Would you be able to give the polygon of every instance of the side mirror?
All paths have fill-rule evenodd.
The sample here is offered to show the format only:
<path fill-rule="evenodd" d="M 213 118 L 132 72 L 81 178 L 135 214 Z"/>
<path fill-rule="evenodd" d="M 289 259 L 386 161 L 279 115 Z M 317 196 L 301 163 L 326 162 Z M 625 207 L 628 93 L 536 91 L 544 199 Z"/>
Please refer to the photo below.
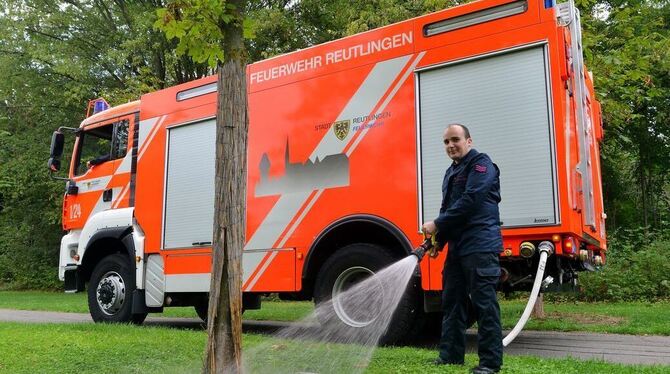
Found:
<path fill-rule="evenodd" d="M 59 159 L 58 158 L 51 157 L 48 161 L 48 167 L 51 172 L 56 172 L 60 170 L 61 163 Z"/>
<path fill-rule="evenodd" d="M 59 131 L 55 131 L 52 136 L 50 151 L 50 155 L 51 159 L 58 160 L 61 156 L 63 152 L 64 144 L 64 134 Z M 60 161 L 58 164 L 58 168 L 60 168 Z M 48 165 L 51 167 L 51 160 Z"/>
<path fill-rule="evenodd" d="M 60 127 L 53 133 L 50 148 L 50 157 L 48 161 L 47 166 L 49 171 L 49 175 L 51 179 L 58 180 L 70 181 L 69 178 L 60 177 L 53 175 L 60 170 L 61 166 L 61 157 L 64 150 L 65 136 L 62 131 L 67 131 L 72 132 L 76 134 L 80 132 L 81 130 L 77 128 L 64 127 Z"/>

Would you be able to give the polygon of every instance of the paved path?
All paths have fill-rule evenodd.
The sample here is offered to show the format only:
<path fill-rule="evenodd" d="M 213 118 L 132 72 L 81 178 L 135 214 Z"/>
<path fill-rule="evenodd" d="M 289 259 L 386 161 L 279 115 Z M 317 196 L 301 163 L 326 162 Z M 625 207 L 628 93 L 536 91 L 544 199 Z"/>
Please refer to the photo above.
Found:
<path fill-rule="evenodd" d="M 631 364 L 651 364 L 670 365 L 670 337 L 658 336 L 639 336 L 610 334 L 527 331 L 522 332 L 505 350 L 505 354 L 535 356 L 552 358 L 571 357 L 582 359 L 595 359 L 618 363 Z M 92 323 L 90 314 L 32 311 L 24 311 L 4 309 L 0 309 L 0 321 L 9 321 L 29 323 Z M 199 319 L 187 318 L 148 317 L 144 324 L 156 326 L 166 326 L 196 329 L 203 329 L 203 324 Z M 271 333 L 292 323 L 287 322 L 265 321 L 252 321 L 248 320 L 243 323 L 244 332 Z M 472 352 L 476 351 L 476 331 L 468 331 L 468 350 Z M 435 340 L 422 343 L 429 347 L 433 347 L 437 344 Z M 316 328 L 316 325 L 306 325 L 307 328 Z"/>

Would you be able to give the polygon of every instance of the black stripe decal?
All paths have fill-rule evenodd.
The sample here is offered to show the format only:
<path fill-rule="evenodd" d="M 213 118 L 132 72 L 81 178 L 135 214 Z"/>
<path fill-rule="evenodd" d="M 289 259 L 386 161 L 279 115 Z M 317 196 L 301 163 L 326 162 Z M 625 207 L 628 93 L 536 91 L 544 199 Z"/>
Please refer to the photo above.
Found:
<path fill-rule="evenodd" d="M 130 186 L 129 207 L 134 207 L 135 205 L 136 174 L 137 170 L 137 159 L 138 153 L 139 135 L 140 117 L 139 112 L 135 113 L 134 122 L 133 138 L 132 151 L 131 170 L 130 181 Z"/>

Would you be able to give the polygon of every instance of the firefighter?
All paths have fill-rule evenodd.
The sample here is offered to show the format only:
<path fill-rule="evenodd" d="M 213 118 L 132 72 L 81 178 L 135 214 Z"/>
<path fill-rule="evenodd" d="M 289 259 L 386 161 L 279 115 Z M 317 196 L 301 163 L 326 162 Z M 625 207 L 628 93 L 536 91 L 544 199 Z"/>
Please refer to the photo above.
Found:
<path fill-rule="evenodd" d="M 469 297 L 477 317 L 479 365 L 472 369 L 472 373 L 481 374 L 498 372 L 502 365 L 502 336 L 499 305 L 497 300 L 496 289 L 500 274 L 499 257 L 502 247 L 498 204 L 500 200 L 499 170 L 487 155 L 472 148 L 472 141 L 468 128 L 460 124 L 450 124 L 444 131 L 443 140 L 447 154 L 453 161 L 444 176 L 442 187 L 443 199 L 438 217 L 433 221 L 425 222 L 422 228 L 426 234 L 435 235 L 439 248 L 448 243 L 448 253 L 443 270 L 443 286 L 442 305 L 444 313 L 439 351 L 435 364 L 464 364 L 464 360 Z"/>
<path fill-rule="evenodd" d="M 101 164 L 110 160 L 111 160 L 111 154 L 108 153 L 97 157 L 88 161 L 87 164 L 87 168 L 89 168 L 89 169 L 93 166 Z"/>

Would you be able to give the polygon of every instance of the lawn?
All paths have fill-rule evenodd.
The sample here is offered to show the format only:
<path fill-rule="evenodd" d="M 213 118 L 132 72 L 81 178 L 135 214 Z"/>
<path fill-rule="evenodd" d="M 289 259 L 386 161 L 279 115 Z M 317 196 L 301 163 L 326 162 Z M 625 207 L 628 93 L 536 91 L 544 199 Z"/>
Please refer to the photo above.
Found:
<path fill-rule="evenodd" d="M 552 303 L 545 301 L 545 307 L 546 319 L 530 319 L 525 328 L 529 330 L 568 331 L 585 331 L 603 333 L 611 333 L 641 335 L 670 335 L 670 302 L 648 303 L 641 302 L 623 303 L 600 303 L 562 302 Z M 502 300 L 501 305 L 504 328 L 508 329 L 513 327 L 522 313 L 526 302 Z"/>
<path fill-rule="evenodd" d="M 88 313 L 88 309 L 86 293 L 77 293 L 73 294 L 31 291 L 0 291 L 0 308 L 23 310 L 55 311 L 60 312 Z M 264 300 L 260 310 L 249 310 L 244 313 L 244 319 L 257 320 L 292 321 L 299 320 L 313 311 L 313 304 L 309 302 L 289 302 Z M 162 314 L 152 314 L 149 316 L 175 317 L 198 318 L 193 307 L 171 307 L 165 308 Z"/>
<path fill-rule="evenodd" d="M 12 344 L 0 344 L 0 373 L 199 373 L 206 336 L 205 331 L 156 327 L 140 327 L 127 325 L 83 324 L 36 324 L 0 323 L 0 341 Z M 332 372 L 336 373 L 351 372 L 351 368 L 363 370 L 366 366 L 365 361 L 349 360 L 339 353 L 351 352 L 352 346 L 320 345 L 312 353 L 305 343 L 282 342 L 270 337 L 246 333 L 243 337 L 243 350 L 253 364 L 251 372 L 276 372 L 280 368 L 270 363 L 278 362 L 295 368 L 306 361 L 306 357 L 318 356 L 321 360 L 311 360 L 312 369 L 316 365 L 320 373 Z M 434 350 L 411 347 L 396 348 L 388 347 L 375 349 L 353 346 L 358 351 L 373 355 L 365 373 L 465 373 L 476 364 L 476 356 L 470 353 L 466 357 L 466 366 L 448 367 L 435 367 L 429 363 L 435 356 Z M 532 357 L 506 356 L 502 373 L 668 373 L 668 367 L 632 365 L 627 366 L 596 361 L 583 361 L 571 359 L 544 359 Z"/>
<path fill-rule="evenodd" d="M 670 335 L 670 303 L 581 303 L 567 302 L 555 303 L 545 302 L 545 310 L 547 318 L 540 320 L 531 318 L 525 328 L 532 330 L 573 331 L 582 331 L 629 334 Z M 86 295 L 82 293 L 76 294 L 54 293 L 30 291 L 25 292 L 7 291 L 0 291 L 0 308 L 27 310 L 39 310 L 88 313 Z M 313 309 L 312 302 L 289 302 L 264 300 L 260 310 L 245 311 L 244 318 L 250 320 L 294 321 L 309 315 Z M 503 327 L 508 330 L 513 327 L 521 314 L 525 305 L 524 300 L 501 300 Z M 192 307 L 165 308 L 165 313 L 154 316 L 177 317 L 197 317 Z"/>

